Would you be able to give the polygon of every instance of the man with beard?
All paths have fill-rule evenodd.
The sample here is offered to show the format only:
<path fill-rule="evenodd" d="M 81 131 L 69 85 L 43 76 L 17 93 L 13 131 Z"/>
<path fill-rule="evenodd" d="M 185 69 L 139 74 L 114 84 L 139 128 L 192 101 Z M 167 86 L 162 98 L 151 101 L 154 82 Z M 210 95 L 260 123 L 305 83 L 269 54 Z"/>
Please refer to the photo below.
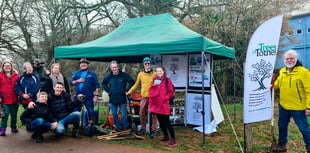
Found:
<path fill-rule="evenodd" d="M 310 115 L 310 73 L 308 69 L 304 68 L 297 58 L 298 56 L 296 50 L 288 50 L 284 55 L 284 62 L 285 66 L 280 70 L 279 75 L 274 83 L 274 87 L 275 89 L 279 88 L 280 92 L 279 112 L 278 127 L 279 133 L 277 146 L 274 149 L 275 152 L 286 152 L 287 150 L 286 145 L 288 141 L 288 125 L 292 116 L 295 122 L 303 136 L 305 145 L 308 153 L 310 153 L 310 128 L 306 117 Z"/>
<path fill-rule="evenodd" d="M 81 95 L 82 95 L 83 99 L 83 103 L 86 107 L 89 118 L 89 123 L 93 124 L 96 120 L 96 116 L 94 112 L 94 100 L 97 101 L 98 99 L 99 93 L 99 89 L 100 85 L 99 85 L 96 73 L 90 70 L 89 71 L 88 65 L 89 67 L 89 62 L 86 58 L 82 58 L 79 62 L 80 69 L 74 72 L 74 73 L 70 81 L 71 85 L 75 85 L 76 96 Z M 81 111 L 82 104 L 75 109 L 76 110 Z"/>

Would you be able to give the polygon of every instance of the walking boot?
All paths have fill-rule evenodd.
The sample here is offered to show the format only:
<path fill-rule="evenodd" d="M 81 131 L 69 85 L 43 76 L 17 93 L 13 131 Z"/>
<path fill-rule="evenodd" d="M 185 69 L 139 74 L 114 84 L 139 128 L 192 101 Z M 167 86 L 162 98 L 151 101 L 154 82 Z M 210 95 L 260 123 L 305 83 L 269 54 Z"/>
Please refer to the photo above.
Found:
<path fill-rule="evenodd" d="M 37 132 L 33 132 L 33 134 L 31 136 L 32 140 L 33 140 L 36 141 L 34 140 L 38 137 L 38 133 Z"/>
<path fill-rule="evenodd" d="M 150 138 L 155 138 L 156 136 L 156 132 L 155 131 L 151 131 L 150 134 Z"/>
<path fill-rule="evenodd" d="M 11 128 L 11 132 L 14 133 L 18 133 L 20 131 L 16 128 Z"/>
<path fill-rule="evenodd" d="M 306 150 L 307 152 L 305 153 L 310 153 L 310 146 L 306 146 Z"/>
<path fill-rule="evenodd" d="M 97 117 L 93 115 L 89 117 L 89 124 L 95 124 L 96 118 Z"/>
<path fill-rule="evenodd" d="M 177 145 L 176 140 L 176 138 L 171 138 L 169 143 L 168 146 L 171 147 L 175 147 Z"/>
<path fill-rule="evenodd" d="M 287 152 L 286 143 L 287 145 L 287 143 L 280 140 L 279 141 L 278 143 L 273 150 L 275 152 Z"/>
<path fill-rule="evenodd" d="M 6 134 L 5 135 L 6 129 L 7 128 L 0 128 L 0 136 L 5 136 Z"/>
<path fill-rule="evenodd" d="M 137 133 L 137 135 L 141 136 L 144 135 L 145 135 L 146 131 L 144 129 L 140 129 Z"/>
<path fill-rule="evenodd" d="M 37 134 L 34 140 L 36 143 L 40 143 L 44 141 L 44 138 L 42 133 L 37 133 Z"/>
<path fill-rule="evenodd" d="M 81 133 L 80 135 L 80 130 L 78 128 L 74 128 L 72 132 L 72 137 L 79 139 L 83 138 L 82 137 Z"/>

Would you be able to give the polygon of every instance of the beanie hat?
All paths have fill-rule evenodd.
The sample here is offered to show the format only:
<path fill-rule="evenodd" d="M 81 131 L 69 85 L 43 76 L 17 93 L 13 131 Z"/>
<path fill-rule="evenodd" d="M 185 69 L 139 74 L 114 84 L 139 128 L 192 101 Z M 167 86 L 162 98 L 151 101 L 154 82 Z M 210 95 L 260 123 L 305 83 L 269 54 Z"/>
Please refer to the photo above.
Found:
<path fill-rule="evenodd" d="M 147 57 L 146 56 L 143 60 L 143 64 L 145 61 L 150 61 L 151 63 L 151 58 Z"/>

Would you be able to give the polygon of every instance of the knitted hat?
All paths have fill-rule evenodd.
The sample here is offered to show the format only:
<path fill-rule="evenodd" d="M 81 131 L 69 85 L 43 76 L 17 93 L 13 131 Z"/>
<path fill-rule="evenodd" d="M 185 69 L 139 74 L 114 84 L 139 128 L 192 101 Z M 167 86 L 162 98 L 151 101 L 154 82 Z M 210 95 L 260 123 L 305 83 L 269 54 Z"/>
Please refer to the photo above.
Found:
<path fill-rule="evenodd" d="M 151 58 L 147 57 L 146 56 L 143 60 L 143 64 L 145 61 L 150 61 L 151 63 Z"/>

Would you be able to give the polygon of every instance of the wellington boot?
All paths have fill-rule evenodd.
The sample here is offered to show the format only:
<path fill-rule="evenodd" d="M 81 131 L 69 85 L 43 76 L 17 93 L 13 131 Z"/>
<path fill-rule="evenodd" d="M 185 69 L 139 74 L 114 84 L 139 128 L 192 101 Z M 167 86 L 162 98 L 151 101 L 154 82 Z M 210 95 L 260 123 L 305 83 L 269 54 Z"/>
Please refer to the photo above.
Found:
<path fill-rule="evenodd" d="M 5 136 L 6 134 L 6 128 L 0 128 L 0 136 Z"/>

